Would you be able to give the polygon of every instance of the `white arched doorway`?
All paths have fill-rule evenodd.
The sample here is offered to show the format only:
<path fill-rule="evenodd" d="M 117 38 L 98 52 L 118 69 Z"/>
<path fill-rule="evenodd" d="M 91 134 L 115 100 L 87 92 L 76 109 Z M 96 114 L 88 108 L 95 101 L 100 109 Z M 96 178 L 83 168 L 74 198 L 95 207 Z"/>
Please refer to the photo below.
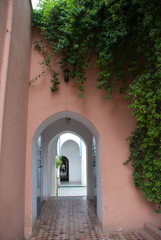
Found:
<path fill-rule="evenodd" d="M 67 145 L 67 144 L 64 144 L 68 141 L 71 140 L 66 147 L 72 151 L 74 150 L 75 151 L 77 149 L 73 148 L 75 146 L 72 146 L 73 140 L 76 144 L 75 143 L 76 148 L 79 147 L 79 156 L 81 165 L 80 168 L 81 176 L 80 183 L 79 185 L 83 186 L 87 186 L 87 163 L 86 165 L 87 159 L 87 152 L 86 145 L 85 143 L 81 137 L 70 132 L 62 134 L 61 134 L 58 140 L 57 147 L 57 155 L 60 156 L 65 154 L 67 153 L 62 152 L 62 146 Z M 62 181 L 69 181 L 69 172 L 67 171 L 65 175 L 66 176 L 64 180 L 62 177 Z M 69 161 L 68 163 L 68 169 L 69 167 Z M 78 157 L 78 154 L 77 155 Z M 79 166 L 79 163 L 78 164 Z"/>
<path fill-rule="evenodd" d="M 45 131 L 45 136 L 48 135 L 48 139 L 49 141 L 50 137 L 51 137 L 51 139 L 48 145 L 48 148 L 45 147 L 44 152 L 45 159 L 47 159 L 44 164 L 43 170 L 44 174 L 44 176 L 48 176 L 49 177 L 44 177 L 43 190 L 44 188 L 43 200 L 47 200 L 49 196 L 56 196 L 56 180 L 55 182 L 56 176 L 56 163 L 55 159 L 57 155 L 62 155 L 61 150 L 59 152 L 58 147 L 58 145 L 56 149 L 56 144 L 59 145 L 59 141 L 61 135 L 62 136 L 66 135 L 75 136 L 73 139 L 77 139 L 77 140 L 76 142 L 72 140 L 71 142 L 75 142 L 74 146 L 76 146 L 77 150 L 77 156 L 81 161 L 81 177 L 80 181 L 82 186 L 87 186 L 87 166 L 86 161 L 89 155 L 89 159 L 91 159 L 91 155 L 88 154 L 88 146 L 84 139 L 82 139 L 80 135 L 77 133 L 70 130 L 61 132 L 54 136 L 52 137 L 47 134 L 53 132 L 53 131 L 52 127 L 50 130 L 50 127 L 46 133 Z M 79 150 L 78 142 L 78 138 L 80 142 L 80 138 L 81 139 L 83 147 L 83 155 L 81 152 L 79 156 L 78 155 L 78 148 Z M 70 144 L 68 145 L 67 143 L 69 150 L 70 148 L 69 153 L 63 152 L 66 156 L 66 153 L 71 160 L 70 154 L 71 148 Z M 67 138 L 66 140 L 64 139 L 60 145 L 60 149 L 62 148 L 65 143 L 66 146 Z M 73 172 L 74 169 L 70 169 L 70 172 Z M 73 182 L 75 180 L 69 179 Z M 88 191 L 91 191 L 90 187 Z M 79 164 L 79 159 L 78 161 L 78 166 Z M 88 198 L 93 198 L 88 196 Z M 57 127 L 57 124 L 54 126 Z M 82 158 L 81 154 L 82 155 L 84 156 Z M 72 122 L 74 122 L 73 119 Z M 48 143 L 44 144 L 47 145 L 47 144 Z M 60 119 L 59 122 L 61 121 Z M 90 177 L 90 172 L 89 175 Z"/>
<path fill-rule="evenodd" d="M 87 195 L 88 199 L 95 200 L 97 207 L 97 216 L 100 223 L 102 223 L 103 219 L 102 208 L 102 187 L 101 164 L 101 159 L 100 138 L 98 132 L 91 122 L 90 122 L 85 118 L 78 114 L 69 111 L 65 111 L 54 115 L 49 118 L 40 125 L 35 134 L 33 140 L 32 166 L 32 223 L 34 223 L 37 217 L 37 178 L 36 174 L 37 166 L 37 139 L 41 134 L 42 142 L 42 178 L 41 195 L 41 199 L 46 200 L 52 193 L 50 186 L 51 174 L 46 174 L 52 171 L 50 162 L 52 162 L 53 168 L 55 163 L 51 158 L 49 149 L 52 147 L 52 155 L 56 149 L 56 143 L 60 134 L 64 132 L 72 132 L 82 138 L 86 144 L 87 148 Z M 93 138 L 94 138 L 96 142 L 95 153 L 96 151 L 95 161 L 95 165 L 93 162 Z M 96 169 L 96 181 L 94 181 L 94 172 Z M 67 123 L 67 118 L 70 118 L 70 122 Z"/>
<path fill-rule="evenodd" d="M 80 150 L 78 144 L 72 140 L 67 140 L 69 141 L 64 142 L 61 148 L 61 152 L 62 156 L 65 156 L 69 161 L 69 182 L 81 182 L 81 163 Z"/>

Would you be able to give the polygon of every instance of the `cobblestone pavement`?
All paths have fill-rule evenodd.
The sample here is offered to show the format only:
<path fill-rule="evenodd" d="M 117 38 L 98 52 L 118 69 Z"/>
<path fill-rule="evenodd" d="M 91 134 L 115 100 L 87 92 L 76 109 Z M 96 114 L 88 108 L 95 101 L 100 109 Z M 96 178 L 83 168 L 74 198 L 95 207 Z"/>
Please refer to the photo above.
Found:
<path fill-rule="evenodd" d="M 96 218 L 91 201 L 87 201 L 85 197 L 56 197 L 52 198 L 44 204 L 41 214 L 39 218 L 36 223 L 33 235 L 29 240 L 68 240 L 66 239 L 75 240 L 108 240 L 112 239 L 121 240 L 155 240 L 144 230 L 129 232 L 112 232 L 103 233 L 99 227 Z"/>

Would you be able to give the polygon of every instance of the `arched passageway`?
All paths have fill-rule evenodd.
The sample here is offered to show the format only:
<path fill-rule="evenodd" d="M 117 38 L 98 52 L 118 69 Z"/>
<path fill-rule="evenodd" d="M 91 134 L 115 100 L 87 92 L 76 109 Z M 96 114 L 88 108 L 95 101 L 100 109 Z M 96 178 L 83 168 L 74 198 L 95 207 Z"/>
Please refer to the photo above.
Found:
<path fill-rule="evenodd" d="M 99 222 L 102 222 L 102 198 L 101 165 L 101 161 L 100 138 L 98 132 L 92 124 L 86 119 L 80 115 L 69 111 L 65 111 L 54 115 L 49 118 L 41 124 L 35 133 L 33 140 L 32 155 L 32 210 L 31 214 L 32 218 L 32 226 L 33 226 L 38 215 L 37 208 L 37 198 L 38 200 L 37 192 L 37 188 L 39 184 L 37 177 L 37 166 L 38 153 L 37 142 L 40 135 L 41 139 L 42 163 L 42 170 L 41 183 L 39 195 L 41 199 L 40 201 L 47 200 L 52 196 L 56 196 L 56 188 L 55 157 L 57 154 L 57 142 L 59 137 L 62 133 L 69 132 L 73 133 L 82 138 L 85 143 L 87 147 L 87 198 L 91 200 L 95 201 L 95 205 L 97 210 L 97 215 Z M 73 181 L 77 181 L 81 179 L 81 174 L 79 171 L 79 161 L 75 164 L 75 169 L 77 168 L 78 172 L 74 175 L 68 174 L 75 178 L 80 178 L 78 179 L 73 179 Z M 96 156 L 93 155 L 93 148 L 95 148 Z M 67 116 L 70 117 L 70 122 L 67 122 Z M 95 139 L 95 147 L 93 139 Z M 68 155 L 67 151 L 65 155 Z"/>
<path fill-rule="evenodd" d="M 78 144 L 72 140 L 67 140 L 62 146 L 61 150 L 61 154 L 67 157 L 69 162 L 70 168 L 68 168 L 69 172 L 69 177 L 68 181 L 71 182 L 81 182 L 81 163 L 80 150 Z"/>
<path fill-rule="evenodd" d="M 64 163 L 65 170 L 63 174 L 63 170 L 64 169 L 60 168 L 60 175 L 64 176 L 66 179 L 61 178 L 60 181 L 69 181 L 69 184 L 66 185 L 72 185 L 70 183 L 74 182 L 78 184 L 75 185 L 87 186 L 87 165 L 86 160 L 87 162 L 87 156 L 86 145 L 82 138 L 81 138 L 77 135 L 68 132 L 61 135 L 58 140 L 57 147 L 57 155 L 59 156 L 63 156 L 68 157 L 68 163 L 66 167 Z M 77 180 L 76 178 L 74 179 L 73 173 L 77 176 Z M 70 175 L 69 177 L 69 173 L 70 171 Z M 68 179 L 67 177 L 66 175 L 68 175 Z M 70 170 L 69 168 L 70 165 Z"/>

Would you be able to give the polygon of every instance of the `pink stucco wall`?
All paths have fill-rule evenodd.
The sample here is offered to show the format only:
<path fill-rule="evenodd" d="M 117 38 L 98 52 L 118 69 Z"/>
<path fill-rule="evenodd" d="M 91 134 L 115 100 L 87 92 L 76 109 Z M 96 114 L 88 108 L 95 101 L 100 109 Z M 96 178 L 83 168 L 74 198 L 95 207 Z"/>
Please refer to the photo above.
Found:
<path fill-rule="evenodd" d="M 6 79 L 0 79 L 0 102 L 1 106 L 0 113 L 1 138 L 0 148 L 0 239 L 9 240 L 19 240 L 23 239 L 24 235 L 30 235 L 32 231 L 31 216 L 32 182 L 32 148 L 33 136 L 40 124 L 54 114 L 67 110 L 79 114 L 90 121 L 96 128 L 100 135 L 101 141 L 102 167 L 103 229 L 106 230 L 126 230 L 142 228 L 144 223 L 151 223 L 156 226 L 161 227 L 161 216 L 154 213 L 153 208 L 153 204 L 148 203 L 143 197 L 142 193 L 135 188 L 132 177 L 132 165 L 124 166 L 123 162 L 127 160 L 129 153 L 128 144 L 125 140 L 130 134 L 135 127 L 135 120 L 132 116 L 128 107 L 128 103 L 116 90 L 112 100 L 108 102 L 104 100 L 104 92 L 96 89 L 96 82 L 97 70 L 93 68 L 92 62 L 87 74 L 88 80 L 85 85 L 86 91 L 84 99 L 78 99 L 78 93 L 77 86 L 72 80 L 67 85 L 63 80 L 63 74 L 57 65 L 55 64 L 60 73 L 59 77 L 61 82 L 60 90 L 56 94 L 51 94 L 50 89 L 50 76 L 49 72 L 36 83 L 28 87 L 28 81 L 33 77 L 40 72 L 40 67 L 37 63 L 41 58 L 40 54 L 32 47 L 31 70 L 30 72 L 31 37 L 31 27 L 30 23 L 31 9 L 31 4 L 30 0 L 0 0 L 0 74 L 4 68 L 4 62 L 6 65 Z M 8 2 L 13 4 L 12 12 L 13 14 L 12 29 L 10 39 L 6 45 L 8 56 L 3 55 L 5 40 Z M 33 28 L 33 41 L 40 37 L 37 31 Z"/>
<path fill-rule="evenodd" d="M 3 0 L 3 1 L 1 0 L 0 3 L 0 24 L 1 22 L 0 27 L 0 34 L 1 32 L 0 37 L 0 65 L 1 67 L 2 55 L 4 41 L 4 37 L 6 24 L 7 11 L 7 8 L 8 2 Z"/>
<path fill-rule="evenodd" d="M 11 39 L 6 46 L 8 49 L 9 56 L 7 60 L 5 55 L 0 68 L 4 69 L 4 63 L 7 64 L 4 71 L 7 70 L 5 79 L 1 79 L 1 83 L 6 82 L 4 88 L 2 89 L 0 84 L 0 91 L 3 90 L 3 102 L 0 103 L 4 105 L 4 110 L 1 114 L 2 126 L 2 140 L 0 148 L 0 217 L 0 239 L 7 240 L 19 240 L 24 239 L 24 203 L 25 169 L 26 138 L 27 114 L 28 92 L 28 84 L 30 63 L 31 41 L 31 4 L 30 0 L 13 0 L 15 1 L 0 0 L 0 23 L 3 29 L 1 37 L 4 38 L 4 34 L 8 31 L 6 24 L 7 15 L 6 10 L 7 12 L 6 5 L 8 8 L 8 4 L 10 1 L 10 12 L 13 16 L 13 20 L 10 15 L 8 20 L 12 20 L 11 24 L 12 32 L 7 36 Z M 0 44 L 3 48 L 0 48 L 0 54 L 4 47 L 3 43 L 0 39 Z"/>
<path fill-rule="evenodd" d="M 96 88 L 97 71 L 91 62 L 91 65 L 87 73 L 88 80 L 85 84 L 86 93 L 83 99 L 78 99 L 78 94 L 77 85 L 71 80 L 66 84 L 63 80 L 63 73 L 55 63 L 55 66 L 60 73 L 59 78 L 61 82 L 60 89 L 57 93 L 51 95 L 50 88 L 50 75 L 47 71 L 46 75 L 30 86 L 29 94 L 28 111 L 27 147 L 26 160 L 26 174 L 25 217 L 25 234 L 27 235 L 31 234 L 32 229 L 31 224 L 31 199 L 32 155 L 32 143 L 34 134 L 39 126 L 43 122 L 49 117 L 59 112 L 67 110 L 77 113 L 88 119 L 96 128 L 100 135 L 101 141 L 102 169 L 103 218 L 103 226 L 104 230 L 117 230 L 129 230 L 139 228 L 143 228 L 143 224 L 148 222 L 158 226 L 161 224 L 161 216 L 154 213 L 153 209 L 153 205 L 147 202 L 140 191 L 135 188 L 132 177 L 132 166 L 123 166 L 123 162 L 128 159 L 129 153 L 128 144 L 125 139 L 129 136 L 131 132 L 135 127 L 136 122 L 128 107 L 129 102 L 123 98 L 125 97 L 119 94 L 117 90 L 115 92 L 112 100 L 108 101 L 104 100 L 104 93 Z M 36 63 L 41 59 L 41 55 L 32 47 L 31 72 L 31 79 L 41 71 L 40 66 Z M 33 41 L 39 38 L 38 32 L 34 30 Z"/>

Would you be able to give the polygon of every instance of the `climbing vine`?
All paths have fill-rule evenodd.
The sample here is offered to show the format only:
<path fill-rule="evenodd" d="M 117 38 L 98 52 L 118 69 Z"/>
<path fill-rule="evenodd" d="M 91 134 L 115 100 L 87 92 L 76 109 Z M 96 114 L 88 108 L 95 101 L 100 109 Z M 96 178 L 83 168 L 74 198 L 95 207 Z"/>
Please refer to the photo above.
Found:
<path fill-rule="evenodd" d="M 62 158 L 62 156 L 56 156 L 56 168 L 57 168 L 61 167 L 63 163 Z"/>
<path fill-rule="evenodd" d="M 33 10 L 32 20 L 32 24 L 40 29 L 43 37 L 42 40 L 35 42 L 35 46 L 45 58 L 40 64 L 42 65 L 42 74 L 45 74 L 45 67 L 48 67 L 51 73 L 51 91 L 54 92 L 58 90 L 59 80 L 58 73 L 54 68 L 52 61 L 56 53 L 61 56 L 60 67 L 63 69 L 70 66 L 71 71 L 69 76 L 77 82 L 80 92 L 78 97 L 83 97 L 84 93 L 84 82 L 87 81 L 86 72 L 89 66 L 92 56 L 98 56 L 95 65 L 99 70 L 97 81 L 99 89 L 105 90 L 107 99 L 111 99 L 114 87 L 119 87 L 121 93 L 126 92 L 131 101 L 130 107 L 137 120 L 137 124 L 136 129 L 129 138 L 130 146 L 130 158 L 124 163 L 127 164 L 132 161 L 134 169 L 133 176 L 135 185 L 140 188 L 147 200 L 157 203 L 156 212 L 161 212 L 161 6 L 160 1 L 156 0 L 88 0 L 57 0 L 53 1 L 45 0 L 40 0 L 39 9 Z M 44 44 L 44 38 L 50 45 L 50 51 Z M 30 82 L 37 80 L 37 76 L 36 78 Z"/>

